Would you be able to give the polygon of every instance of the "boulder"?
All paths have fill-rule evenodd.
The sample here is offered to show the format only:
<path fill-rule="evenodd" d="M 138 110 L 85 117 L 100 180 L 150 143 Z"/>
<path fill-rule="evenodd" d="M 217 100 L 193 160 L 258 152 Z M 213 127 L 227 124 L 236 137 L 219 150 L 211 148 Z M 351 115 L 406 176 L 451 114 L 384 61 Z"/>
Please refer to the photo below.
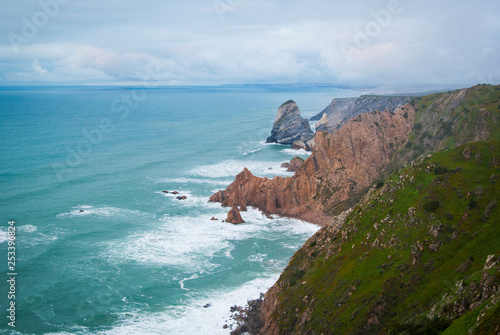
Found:
<path fill-rule="evenodd" d="M 289 172 L 295 172 L 304 164 L 304 160 L 298 156 L 296 156 L 288 163 L 283 163 L 280 167 L 287 168 L 288 173 Z"/>
<path fill-rule="evenodd" d="M 242 218 L 240 213 L 236 206 L 233 206 L 231 210 L 229 212 L 226 220 L 224 221 L 229 223 L 238 224 L 245 223 L 245 222 Z"/>
<path fill-rule="evenodd" d="M 314 134 L 311 129 L 308 120 L 301 117 L 299 108 L 295 102 L 290 99 L 279 107 L 276 118 L 273 125 L 271 136 L 267 138 L 266 143 L 272 143 L 287 144 L 291 145 L 297 142 L 303 142 L 304 145 L 314 137 Z"/>
<path fill-rule="evenodd" d="M 177 200 L 186 200 L 187 198 L 187 196 L 179 196 L 178 195 Z"/>

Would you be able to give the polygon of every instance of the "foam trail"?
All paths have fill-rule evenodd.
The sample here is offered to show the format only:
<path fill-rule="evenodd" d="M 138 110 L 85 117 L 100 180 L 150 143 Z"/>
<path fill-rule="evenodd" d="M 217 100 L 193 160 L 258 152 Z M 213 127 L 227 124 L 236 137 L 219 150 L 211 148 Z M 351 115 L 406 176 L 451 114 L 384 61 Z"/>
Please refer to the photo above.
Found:
<path fill-rule="evenodd" d="M 2 231 L 4 230 L 0 231 L 0 243 L 3 243 L 8 241 L 8 235 L 7 231 Z"/>
<path fill-rule="evenodd" d="M 287 148 L 289 149 L 283 149 L 279 151 L 294 156 L 309 156 L 313 153 L 312 152 L 304 150 L 305 149 L 291 149 Z"/>
<path fill-rule="evenodd" d="M 193 274 L 191 277 L 182 279 L 180 282 L 179 280 L 180 288 L 183 290 L 189 291 L 189 289 L 186 289 L 184 283 L 187 281 L 197 279 L 200 277 L 196 274 Z"/>
<path fill-rule="evenodd" d="M 87 205 L 77 206 L 72 208 L 78 208 L 74 210 L 66 213 L 59 214 L 55 217 L 60 218 L 74 217 L 81 216 L 101 216 L 105 217 L 118 216 L 129 216 L 133 215 L 136 216 L 144 214 L 139 211 L 119 208 L 106 206 L 100 207 L 95 207 Z"/>

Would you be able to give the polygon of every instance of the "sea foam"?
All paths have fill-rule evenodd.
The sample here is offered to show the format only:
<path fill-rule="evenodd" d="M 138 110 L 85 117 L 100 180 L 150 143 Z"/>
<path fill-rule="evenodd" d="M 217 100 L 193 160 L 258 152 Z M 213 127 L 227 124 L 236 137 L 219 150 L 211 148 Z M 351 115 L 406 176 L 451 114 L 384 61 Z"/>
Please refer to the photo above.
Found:
<path fill-rule="evenodd" d="M 114 328 L 99 333 L 109 335 L 148 334 L 169 334 L 173 335 L 196 334 L 228 334 L 237 327 L 236 322 L 230 318 L 230 308 L 235 305 L 244 306 L 248 301 L 256 298 L 272 286 L 279 277 L 279 273 L 273 273 L 247 282 L 236 288 L 218 290 L 203 296 L 197 296 L 183 306 L 169 306 L 164 312 L 149 313 L 141 311 L 127 311 L 120 314 L 118 323 Z M 225 330 L 224 325 L 229 325 Z"/>
<path fill-rule="evenodd" d="M 241 172 L 242 172 L 245 167 L 256 176 L 273 176 L 275 175 L 290 176 L 294 173 L 287 172 L 286 169 L 281 167 L 282 162 L 262 161 L 249 161 L 227 160 L 217 164 L 200 166 L 189 171 L 190 175 L 214 178 L 230 177 L 234 177 Z"/>
<path fill-rule="evenodd" d="M 56 218 L 78 217 L 79 216 L 85 217 L 86 216 L 101 216 L 105 217 L 118 216 L 125 216 L 136 215 L 134 216 L 144 215 L 140 211 L 106 206 L 99 207 L 95 207 L 88 205 L 79 205 L 72 208 L 78 208 L 69 212 L 58 214 Z"/>

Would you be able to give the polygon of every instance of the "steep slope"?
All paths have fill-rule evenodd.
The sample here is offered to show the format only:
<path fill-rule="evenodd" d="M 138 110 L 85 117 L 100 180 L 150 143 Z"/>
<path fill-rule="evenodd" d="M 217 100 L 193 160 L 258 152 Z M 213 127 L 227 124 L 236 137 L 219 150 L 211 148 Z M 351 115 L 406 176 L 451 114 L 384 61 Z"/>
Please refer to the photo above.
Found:
<path fill-rule="evenodd" d="M 278 281 L 266 294 L 261 313 L 265 322 L 261 334 L 420 334 L 434 334 L 447 328 L 445 334 L 467 334 L 470 328 L 473 334 L 495 334 L 500 331 L 498 315 L 500 308 L 500 208 L 497 204 L 500 199 L 500 142 L 469 144 L 419 160 L 404 168 L 370 190 L 359 204 L 313 236 L 293 257 Z"/>
<path fill-rule="evenodd" d="M 375 111 L 387 111 L 392 112 L 412 99 L 409 97 L 364 95 L 356 98 L 341 98 L 333 99 L 329 106 L 328 106 L 320 113 L 312 117 L 309 121 L 320 121 L 315 125 L 316 131 L 333 132 L 350 119 L 358 115 Z"/>
<path fill-rule="evenodd" d="M 409 137 L 407 146 L 397 154 L 399 159 L 394 162 L 400 165 L 423 154 L 449 149 L 468 142 L 491 140 L 500 140 L 500 134 L 498 124 L 500 120 L 500 86 L 478 85 L 470 88 L 444 93 L 433 94 L 428 96 L 415 98 L 412 103 L 416 110 L 415 123 Z"/>
<path fill-rule="evenodd" d="M 296 253 L 278 281 L 267 293 L 261 308 L 257 324 L 265 323 L 260 334 L 436 334 L 446 328 L 445 334 L 495 334 L 500 332 L 498 317 L 500 310 L 498 293 L 500 252 L 499 191 L 500 86 L 480 85 L 470 88 L 418 98 L 393 113 L 369 113 L 353 118 L 333 134 L 317 133 L 314 152 L 293 178 L 282 178 L 265 185 L 262 193 L 275 192 L 279 185 L 286 199 L 297 197 L 300 188 L 293 185 L 301 177 L 308 181 L 305 202 L 295 201 L 305 210 L 303 218 L 326 212 L 338 216 L 324 220 L 327 224 Z M 231 202 L 235 193 L 254 199 L 242 182 L 227 189 L 228 193 L 220 192 L 213 196 Z M 489 143 L 470 143 L 488 139 Z M 461 145 L 458 149 L 440 152 Z M 380 134 L 372 130 L 380 128 Z M 393 130 L 400 134 L 395 138 Z M 253 181 L 262 180 L 252 176 Z"/>

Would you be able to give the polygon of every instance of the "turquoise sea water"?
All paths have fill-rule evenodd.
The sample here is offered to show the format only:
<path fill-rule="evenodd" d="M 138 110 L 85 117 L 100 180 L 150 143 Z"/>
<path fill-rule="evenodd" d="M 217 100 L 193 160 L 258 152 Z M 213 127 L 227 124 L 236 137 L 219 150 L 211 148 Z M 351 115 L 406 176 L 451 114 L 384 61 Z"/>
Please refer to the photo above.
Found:
<path fill-rule="evenodd" d="M 326 87 L 288 88 L 270 87 L 174 87 L 153 89 L 98 87 L 43 88 L 0 88 L 0 180 L 1 184 L 0 203 L 0 333 L 53 334 L 228 334 L 231 329 L 223 329 L 223 324 L 231 324 L 229 307 L 256 298 L 274 283 L 292 255 L 319 227 L 300 221 L 276 217 L 271 220 L 252 208 L 242 216 L 248 223 L 236 226 L 222 222 L 229 210 L 207 202 L 209 196 L 219 189 L 224 189 L 245 166 L 258 176 L 288 175 L 279 165 L 298 153 L 283 146 L 266 144 L 278 106 L 288 99 L 295 99 L 305 117 L 311 117 L 328 105 L 332 98 L 360 95 L 355 92 Z M 7 228 L 9 219 L 16 221 L 16 331 L 7 325 L 8 288 L 7 281 Z M 188 198 L 183 202 L 161 190 L 177 191 Z"/>

